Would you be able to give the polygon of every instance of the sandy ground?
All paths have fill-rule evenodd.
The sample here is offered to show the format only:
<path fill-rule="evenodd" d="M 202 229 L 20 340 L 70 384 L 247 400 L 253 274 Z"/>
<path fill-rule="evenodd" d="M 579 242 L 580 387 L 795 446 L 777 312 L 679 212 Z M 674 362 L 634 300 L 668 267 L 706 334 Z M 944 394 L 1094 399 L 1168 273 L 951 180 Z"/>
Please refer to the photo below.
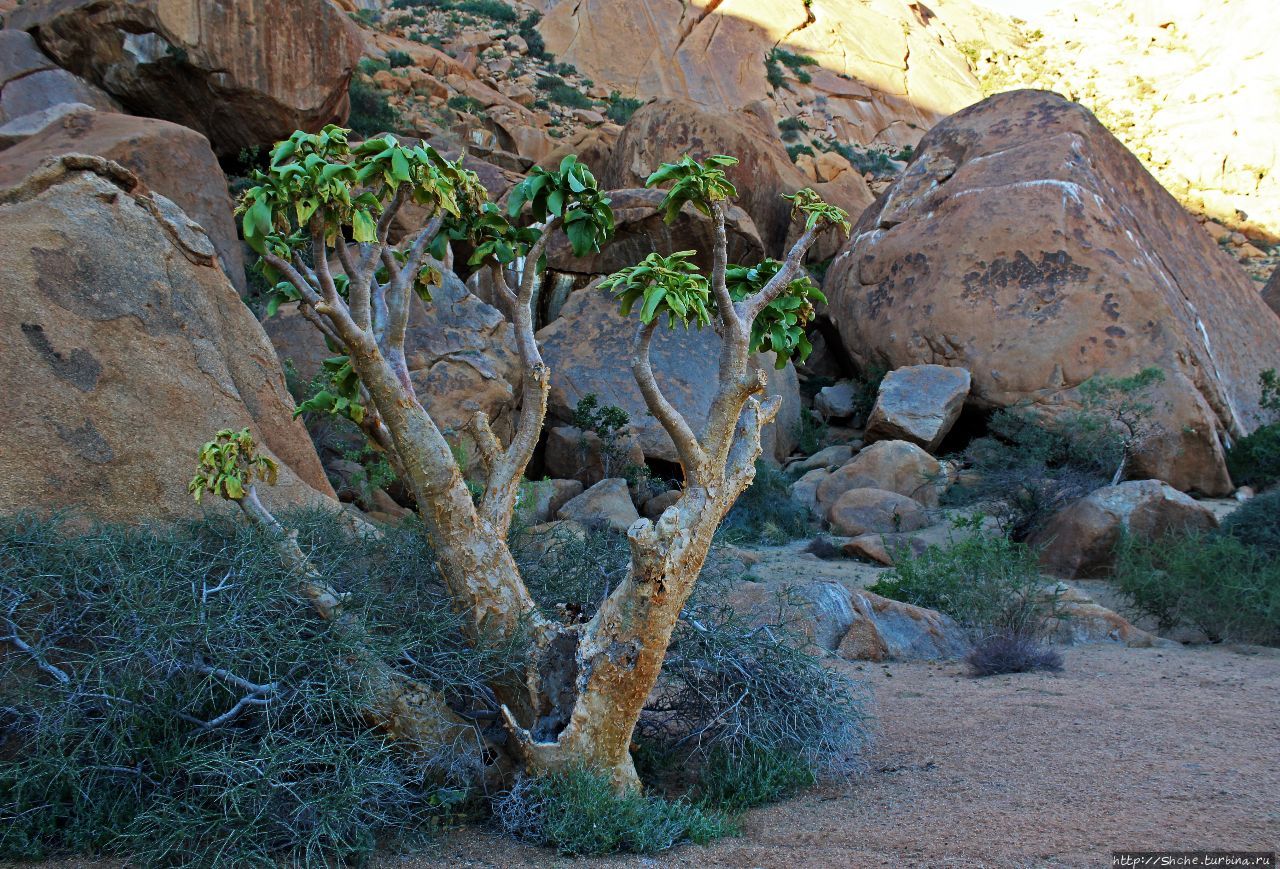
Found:
<path fill-rule="evenodd" d="M 863 775 L 748 814 L 743 836 L 704 847 L 687 846 L 657 857 L 575 861 L 511 842 L 483 827 L 457 831 L 428 853 L 379 861 L 381 867 L 530 867 L 534 866 L 701 867 L 1107 867 L 1112 849 L 1280 849 L 1280 650 L 1222 648 L 1128 649 L 1111 645 L 1066 649 L 1066 672 L 967 679 L 958 664 L 844 664 L 874 686 L 881 732 Z"/>

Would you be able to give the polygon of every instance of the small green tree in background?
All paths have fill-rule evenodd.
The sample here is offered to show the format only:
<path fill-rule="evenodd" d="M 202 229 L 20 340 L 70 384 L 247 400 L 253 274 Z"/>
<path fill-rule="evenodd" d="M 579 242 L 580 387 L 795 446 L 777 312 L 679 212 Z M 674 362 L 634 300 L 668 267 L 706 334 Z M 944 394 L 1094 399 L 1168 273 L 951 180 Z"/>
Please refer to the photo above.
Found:
<path fill-rule="evenodd" d="M 849 230 L 848 216 L 807 189 L 788 197 L 805 227 L 785 258 L 745 268 L 728 264 L 724 202 L 737 194 L 723 170 L 737 161 L 724 155 L 663 165 L 647 183 L 672 183 L 662 209 L 669 221 L 687 204 L 712 218 L 716 232 L 711 276 L 700 275 L 684 252 L 667 257 L 653 255 L 603 282 L 620 298 L 623 315 L 639 312 L 631 369 L 647 406 L 676 444 L 684 478 L 680 499 L 656 521 L 640 520 L 629 529 L 630 566 L 589 620 L 563 624 L 538 609 L 507 544 L 521 479 L 541 433 L 551 378 L 535 340 L 531 307 L 551 235 L 563 231 L 577 256 L 598 250 L 614 230 L 609 201 L 588 169 L 570 155 L 555 170 L 537 169 L 512 190 L 505 210 L 490 202 L 476 176 L 424 145 L 404 146 L 388 135 L 351 146 L 340 127 L 315 134 L 297 133 L 277 147 L 240 202 L 244 234 L 276 289 L 269 311 L 290 300 L 333 348 L 330 386 L 305 404 L 310 409 L 343 414 L 356 423 L 414 495 L 444 583 L 475 639 L 522 640 L 529 649 L 522 669 L 492 683 L 507 733 L 505 749 L 525 770 L 547 773 L 586 765 L 607 774 L 623 792 L 638 783 L 630 752 L 633 730 L 659 675 L 673 629 L 703 565 L 718 525 L 754 477 L 762 430 L 777 414 L 779 397 L 762 398 L 767 380 L 751 361 L 753 351 L 774 351 L 781 365 L 810 351 L 803 330 L 818 294 L 801 269 L 803 258 L 818 234 L 833 225 Z M 464 241 L 472 249 L 469 265 L 488 270 L 512 320 L 523 372 L 520 414 L 510 444 L 500 443 L 482 412 L 468 423 L 483 470 L 481 493 L 474 499 L 437 424 L 417 400 L 405 360 L 405 331 L 414 297 L 427 303 L 449 241 Z M 714 322 L 723 337 L 717 388 L 706 423 L 698 433 L 664 395 L 651 367 L 650 346 L 658 327 L 704 328 Z M 389 678 L 384 700 L 372 711 L 392 734 L 427 740 L 454 725 L 443 702 L 411 695 Z M 409 202 L 427 210 L 426 224 L 398 245 L 389 244 L 391 224 Z M 245 514 L 272 527 L 275 520 L 250 501 Z M 508 286 L 507 268 L 520 270 L 518 287 Z"/>

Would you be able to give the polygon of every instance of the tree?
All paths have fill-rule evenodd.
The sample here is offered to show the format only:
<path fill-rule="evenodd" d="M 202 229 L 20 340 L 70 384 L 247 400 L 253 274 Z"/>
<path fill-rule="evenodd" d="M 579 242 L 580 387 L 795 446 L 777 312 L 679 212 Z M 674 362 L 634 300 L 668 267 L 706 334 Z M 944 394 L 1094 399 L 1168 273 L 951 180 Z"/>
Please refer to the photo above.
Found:
<path fill-rule="evenodd" d="M 587 168 L 569 155 L 555 171 L 536 169 L 511 192 L 506 211 L 489 202 L 475 175 L 425 145 L 404 146 L 388 135 L 351 146 L 343 129 L 331 126 L 318 134 L 297 133 L 274 148 L 268 170 L 257 174 L 240 203 L 245 239 L 261 255 L 263 272 L 277 284 L 268 311 L 291 299 L 338 355 L 325 363 L 332 383 L 303 406 L 343 414 L 354 420 L 414 495 L 449 594 L 466 616 L 472 637 L 524 638 L 530 650 L 523 670 L 493 685 L 515 758 L 534 773 L 587 763 L 608 772 L 619 789 L 638 784 L 629 751 L 633 730 L 659 674 L 673 628 L 703 565 L 716 528 L 754 476 L 762 428 L 777 415 L 779 397 L 761 399 L 767 382 L 751 361 L 753 351 L 774 351 L 780 364 L 809 352 L 803 329 L 820 294 L 802 271 L 802 259 L 818 234 L 834 224 L 849 232 L 848 216 L 807 189 L 788 197 L 805 228 L 784 258 L 744 268 L 727 264 L 724 202 L 737 194 L 723 169 L 737 161 L 726 155 L 662 165 L 647 184 L 672 183 L 662 208 L 669 221 L 687 204 L 712 218 L 716 235 L 712 273 L 705 277 L 688 261 L 693 252 L 651 256 L 605 280 L 626 314 L 639 311 L 631 368 L 648 408 L 670 434 L 680 457 L 684 480 L 681 498 L 656 521 L 640 520 L 629 529 L 630 572 L 587 623 L 560 624 L 539 613 L 506 543 L 522 476 L 540 436 L 551 379 L 535 340 L 531 307 L 552 233 L 564 232 L 577 256 L 599 249 L 614 229 L 608 200 Z M 405 331 L 413 295 L 428 302 L 437 267 L 450 241 L 471 246 L 470 265 L 489 270 L 512 318 L 524 374 L 519 417 L 510 444 L 500 444 L 483 412 L 469 420 L 483 470 L 482 492 L 474 500 L 442 433 L 415 395 L 404 358 Z M 705 426 L 698 433 L 663 394 L 650 363 L 650 345 L 663 320 L 670 327 L 715 327 L 723 335 L 717 391 Z M 438 726 L 414 716 L 440 716 L 440 702 L 402 703 L 405 690 L 389 688 L 385 725 L 396 734 L 436 733 Z M 408 201 L 428 209 L 426 225 L 396 246 L 387 241 L 393 221 Z M 219 491 L 239 501 L 250 519 L 279 527 L 253 495 L 251 471 L 247 485 Z M 518 287 L 507 285 L 508 267 L 519 269 Z M 534 223 L 524 227 L 511 222 L 527 213 Z"/>

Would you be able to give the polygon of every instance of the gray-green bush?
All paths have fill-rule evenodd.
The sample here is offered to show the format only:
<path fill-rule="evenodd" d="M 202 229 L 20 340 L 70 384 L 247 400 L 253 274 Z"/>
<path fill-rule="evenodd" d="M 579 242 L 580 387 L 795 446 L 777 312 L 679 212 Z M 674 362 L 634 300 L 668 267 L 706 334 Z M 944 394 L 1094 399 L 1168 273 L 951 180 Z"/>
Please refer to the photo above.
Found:
<path fill-rule="evenodd" d="M 26 515 L 0 520 L 0 858 L 36 858 L 67 851 L 118 854 L 143 865 L 325 865 L 367 857 L 379 841 L 418 833 L 474 800 L 483 768 L 477 751 L 452 751 L 433 758 L 409 758 L 367 724 L 368 697 L 342 660 L 372 649 L 407 677 L 440 687 L 461 712 L 490 713 L 486 681 L 502 670 L 513 650 L 470 649 L 430 569 L 421 534 L 410 528 L 389 530 L 382 540 L 360 540 L 335 530 L 333 516 L 310 514 L 289 517 L 303 545 L 331 585 L 351 595 L 346 605 L 368 629 L 358 638 L 316 618 L 268 536 L 232 520 L 192 523 L 166 531 L 96 527 L 81 534 L 63 524 Z"/>

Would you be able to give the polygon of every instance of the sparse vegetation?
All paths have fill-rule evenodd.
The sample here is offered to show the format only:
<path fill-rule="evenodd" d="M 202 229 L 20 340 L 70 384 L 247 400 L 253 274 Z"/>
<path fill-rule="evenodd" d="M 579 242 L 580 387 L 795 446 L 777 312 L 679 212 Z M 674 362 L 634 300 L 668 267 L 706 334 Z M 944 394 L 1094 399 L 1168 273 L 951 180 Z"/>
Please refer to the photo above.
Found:
<path fill-rule="evenodd" d="M 553 849 L 566 856 L 600 856 L 618 851 L 652 855 L 685 841 L 701 844 L 737 831 L 725 815 L 696 806 L 684 800 L 643 795 L 634 789 L 619 794 L 606 774 L 582 767 L 522 778 L 495 802 L 495 814 L 504 831 L 521 839 Z"/>
<path fill-rule="evenodd" d="M 553 103 L 571 108 L 584 109 L 591 109 L 596 105 L 593 100 L 571 85 L 567 84 L 563 78 L 557 75 L 542 75 L 536 81 L 535 86 L 546 93 L 549 100 Z"/>
<path fill-rule="evenodd" d="M 623 96 L 619 91 L 614 91 L 610 94 L 608 107 L 605 114 L 608 119 L 620 125 L 625 125 L 639 108 L 644 104 L 642 100 Z"/>
<path fill-rule="evenodd" d="M 1046 584 L 1040 573 L 1037 554 L 1032 548 L 998 534 L 982 533 L 982 515 L 956 520 L 956 529 L 968 533 L 946 546 L 931 545 L 919 556 L 902 549 L 895 557 L 895 567 L 868 589 L 889 598 L 941 611 L 953 617 L 978 642 L 992 637 L 1039 638 L 1044 617 L 1052 614 L 1054 602 L 1043 595 Z"/>
<path fill-rule="evenodd" d="M 812 528 L 812 518 L 808 510 L 790 497 L 789 482 L 781 470 L 770 462 L 759 460 L 756 464 L 756 476 L 752 483 L 739 499 L 722 524 L 719 534 L 725 541 L 740 544 L 763 544 L 775 545 L 806 536 Z"/>
<path fill-rule="evenodd" d="M 405 52 L 393 49 L 387 53 L 387 61 L 390 68 L 392 69 L 408 67 L 413 64 L 412 58 Z"/>
<path fill-rule="evenodd" d="M 1002 633 L 981 639 L 964 658 L 971 675 L 977 678 L 1003 674 L 1044 671 L 1061 671 L 1063 667 L 1062 655 L 1057 651 L 1032 637 L 1015 634 Z"/>
<path fill-rule="evenodd" d="M 966 484 L 956 487 L 951 496 L 953 503 L 995 502 L 994 512 L 1014 539 L 1025 539 L 1055 512 L 1099 487 L 1122 480 L 1132 456 L 1153 431 L 1151 416 L 1154 406 L 1145 395 L 1164 378 L 1162 372 L 1152 367 L 1128 378 L 1096 377 L 1079 386 L 1080 407 L 1050 417 L 1028 406 L 998 410 L 989 420 L 987 437 L 976 439 L 963 455 L 970 468 Z"/>
<path fill-rule="evenodd" d="M 473 97 L 467 95 L 457 94 L 449 98 L 446 103 L 448 107 L 457 111 L 483 117 L 485 105 Z"/>
<path fill-rule="evenodd" d="M 399 116 L 388 100 L 388 95 L 374 84 L 372 80 L 359 73 L 352 77 L 349 89 L 351 107 L 348 123 L 353 131 L 364 136 L 370 136 L 389 131 L 394 130 L 399 123 Z"/>
<path fill-rule="evenodd" d="M 803 119 L 793 116 L 788 116 L 778 121 L 778 127 L 784 141 L 791 141 L 797 138 L 801 132 L 806 132 L 810 129 L 808 124 Z"/>

